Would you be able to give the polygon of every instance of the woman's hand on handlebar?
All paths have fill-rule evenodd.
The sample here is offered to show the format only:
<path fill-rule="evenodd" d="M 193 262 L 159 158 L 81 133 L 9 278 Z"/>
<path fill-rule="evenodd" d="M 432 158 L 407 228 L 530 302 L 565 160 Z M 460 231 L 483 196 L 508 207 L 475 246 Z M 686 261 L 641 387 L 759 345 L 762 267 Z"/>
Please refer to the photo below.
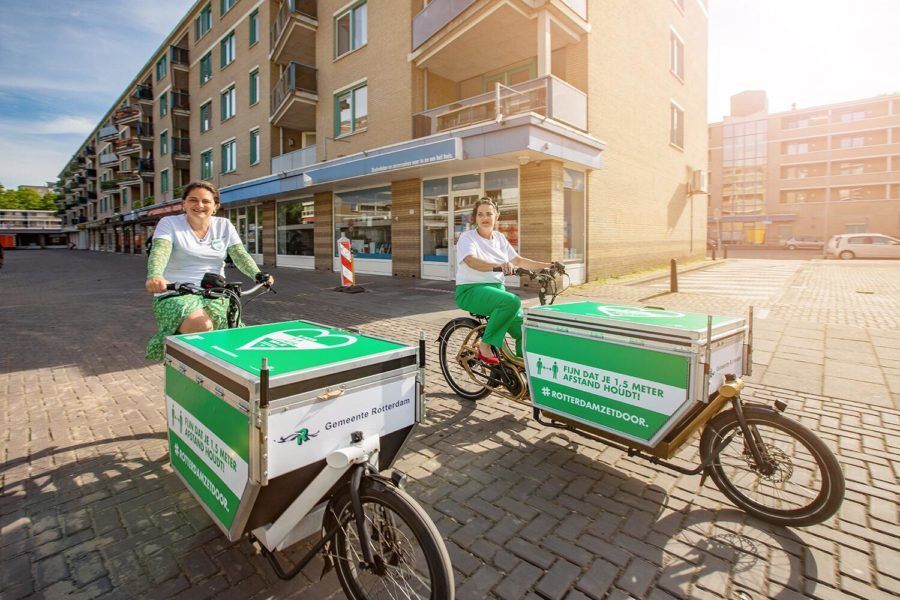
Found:
<path fill-rule="evenodd" d="M 165 279 L 161 277 L 147 278 L 144 285 L 149 294 L 162 293 L 167 290 L 167 286 L 169 282 Z"/>
<path fill-rule="evenodd" d="M 264 283 L 267 287 L 271 287 L 275 282 L 275 278 L 271 275 L 267 273 L 261 271 L 255 274 L 255 279 L 256 283 Z"/>

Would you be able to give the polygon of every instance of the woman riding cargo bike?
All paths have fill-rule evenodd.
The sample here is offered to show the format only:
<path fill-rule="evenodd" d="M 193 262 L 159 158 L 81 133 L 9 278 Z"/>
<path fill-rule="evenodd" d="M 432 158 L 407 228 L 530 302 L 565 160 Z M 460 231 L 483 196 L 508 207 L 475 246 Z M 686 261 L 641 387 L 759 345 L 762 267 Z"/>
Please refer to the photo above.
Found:
<path fill-rule="evenodd" d="M 515 274 L 538 282 L 540 306 L 527 309 L 524 320 L 517 314 L 518 298 L 507 299 L 499 281 L 484 302 L 467 302 L 465 289 L 457 291 L 458 305 L 473 315 L 453 319 L 445 325 L 438 338 L 441 371 L 454 393 L 473 402 L 494 394 L 529 406 L 536 422 L 575 433 L 684 474 L 708 476 L 729 500 L 750 514 L 774 524 L 797 527 L 821 523 L 836 513 L 844 497 L 845 483 L 840 465 L 831 450 L 809 429 L 784 415 L 788 404 L 779 398 L 769 405 L 747 401 L 740 395 L 745 386 L 739 376 L 749 373 L 752 363 L 752 309 L 747 319 L 668 311 L 653 307 L 632 307 L 593 302 L 578 302 L 552 306 L 558 292 L 558 276 L 566 273 L 562 265 L 544 266 L 538 273 L 519 268 Z M 700 465 L 690 468 L 671 460 L 699 432 Z M 494 268 L 488 260 L 471 261 L 485 275 Z M 511 352 L 503 336 L 507 332 L 516 340 L 517 352 Z M 478 216 L 488 226 L 490 212 Z M 495 264 L 507 256 L 499 252 Z M 497 351 L 487 356 L 487 346 Z"/>
<path fill-rule="evenodd" d="M 241 297 L 270 289 L 273 278 L 256 272 L 229 222 L 217 223 L 212 214 L 219 202 L 214 187 L 203 184 L 186 189 L 183 221 L 158 227 L 153 253 L 176 248 L 165 271 L 158 256 L 151 256 L 147 290 L 162 293 L 154 300 L 160 331 L 159 351 L 164 360 L 169 450 L 171 467 L 231 543 L 245 538 L 266 558 L 279 578 L 292 579 L 321 552 L 327 571 L 333 569 L 347 598 L 453 599 L 453 569 L 437 528 L 422 507 L 404 491 L 405 475 L 396 470 L 386 475 L 424 414 L 424 337 L 418 347 L 301 320 L 244 327 L 241 323 Z M 243 292 L 240 282 L 224 282 L 222 264 L 226 251 L 245 274 L 255 276 L 259 284 Z M 304 555 L 289 566 L 276 554 L 306 540 Z M 184 266 L 186 262 L 213 272 L 197 273 Z"/>

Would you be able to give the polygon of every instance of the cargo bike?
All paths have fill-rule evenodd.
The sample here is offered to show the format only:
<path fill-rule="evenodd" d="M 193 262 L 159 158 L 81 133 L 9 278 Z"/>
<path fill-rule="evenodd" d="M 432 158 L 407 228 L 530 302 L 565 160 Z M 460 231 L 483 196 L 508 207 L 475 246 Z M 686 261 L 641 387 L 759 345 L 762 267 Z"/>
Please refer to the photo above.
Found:
<path fill-rule="evenodd" d="M 294 578 L 317 553 L 324 553 L 326 571 L 333 568 L 348 598 L 454 598 L 453 576 L 447 551 L 434 524 L 418 503 L 403 490 L 405 476 L 398 471 L 384 477 L 424 413 L 424 339 L 417 347 L 307 321 L 293 321 L 240 328 L 241 296 L 259 291 L 262 284 L 242 292 L 240 284 L 213 280 L 207 287 L 170 283 L 173 293 L 228 299 L 228 329 L 166 338 L 165 387 L 170 458 L 173 469 L 230 542 L 246 537 L 282 579 Z M 294 565 L 285 566 L 274 552 L 319 538 Z"/>
<path fill-rule="evenodd" d="M 578 302 L 554 305 L 564 267 L 555 263 L 553 268 L 535 273 L 520 268 L 516 274 L 537 281 L 540 305 L 526 310 L 523 328 L 524 358 L 516 357 L 508 344 L 494 350 L 501 363 L 493 367 L 478 360 L 477 345 L 488 319 L 483 315 L 455 318 L 445 325 L 438 338 L 441 371 L 455 394 L 474 402 L 494 393 L 532 408 L 533 418 L 543 425 L 574 432 L 680 473 L 711 478 L 725 496 L 744 511 L 773 524 L 797 527 L 822 523 L 837 511 L 844 497 L 845 480 L 835 455 L 810 429 L 784 415 L 788 403 L 780 398 L 768 405 L 742 399 L 743 374 L 749 375 L 752 363 L 752 307 L 747 318 L 733 318 L 595 302 Z M 699 431 L 700 464 L 690 469 L 671 461 Z"/>

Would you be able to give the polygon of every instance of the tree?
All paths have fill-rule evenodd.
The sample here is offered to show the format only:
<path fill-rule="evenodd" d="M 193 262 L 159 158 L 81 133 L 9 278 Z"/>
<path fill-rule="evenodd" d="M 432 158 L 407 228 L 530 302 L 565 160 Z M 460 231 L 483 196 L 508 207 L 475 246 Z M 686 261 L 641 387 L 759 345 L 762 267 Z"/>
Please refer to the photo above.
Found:
<path fill-rule="evenodd" d="M 51 192 L 44 195 L 41 200 L 42 204 L 42 208 L 45 210 L 51 210 L 58 211 L 59 207 L 57 204 L 57 202 L 61 195 Z"/>
<path fill-rule="evenodd" d="M 4 189 L 0 193 L 0 209 L 18 209 L 20 208 L 18 195 L 17 197 L 17 191 Z"/>
<path fill-rule="evenodd" d="M 20 187 L 15 193 L 18 197 L 21 208 L 27 210 L 37 210 L 42 209 L 43 204 L 41 196 L 34 190 Z"/>

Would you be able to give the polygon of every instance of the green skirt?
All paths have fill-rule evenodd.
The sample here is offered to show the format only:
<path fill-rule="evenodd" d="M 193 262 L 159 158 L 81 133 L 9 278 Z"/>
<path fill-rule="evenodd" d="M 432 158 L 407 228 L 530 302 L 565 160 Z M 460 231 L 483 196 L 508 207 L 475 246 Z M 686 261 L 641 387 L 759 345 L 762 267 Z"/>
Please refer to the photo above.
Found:
<path fill-rule="evenodd" d="M 200 309 L 205 310 L 212 322 L 215 329 L 227 329 L 227 313 L 228 303 L 226 298 L 208 299 L 195 295 L 179 295 L 170 297 L 161 296 L 153 299 L 154 314 L 158 330 L 148 343 L 145 355 L 147 359 L 157 362 L 163 360 L 165 336 L 176 334 L 185 318 L 192 313 Z"/>

